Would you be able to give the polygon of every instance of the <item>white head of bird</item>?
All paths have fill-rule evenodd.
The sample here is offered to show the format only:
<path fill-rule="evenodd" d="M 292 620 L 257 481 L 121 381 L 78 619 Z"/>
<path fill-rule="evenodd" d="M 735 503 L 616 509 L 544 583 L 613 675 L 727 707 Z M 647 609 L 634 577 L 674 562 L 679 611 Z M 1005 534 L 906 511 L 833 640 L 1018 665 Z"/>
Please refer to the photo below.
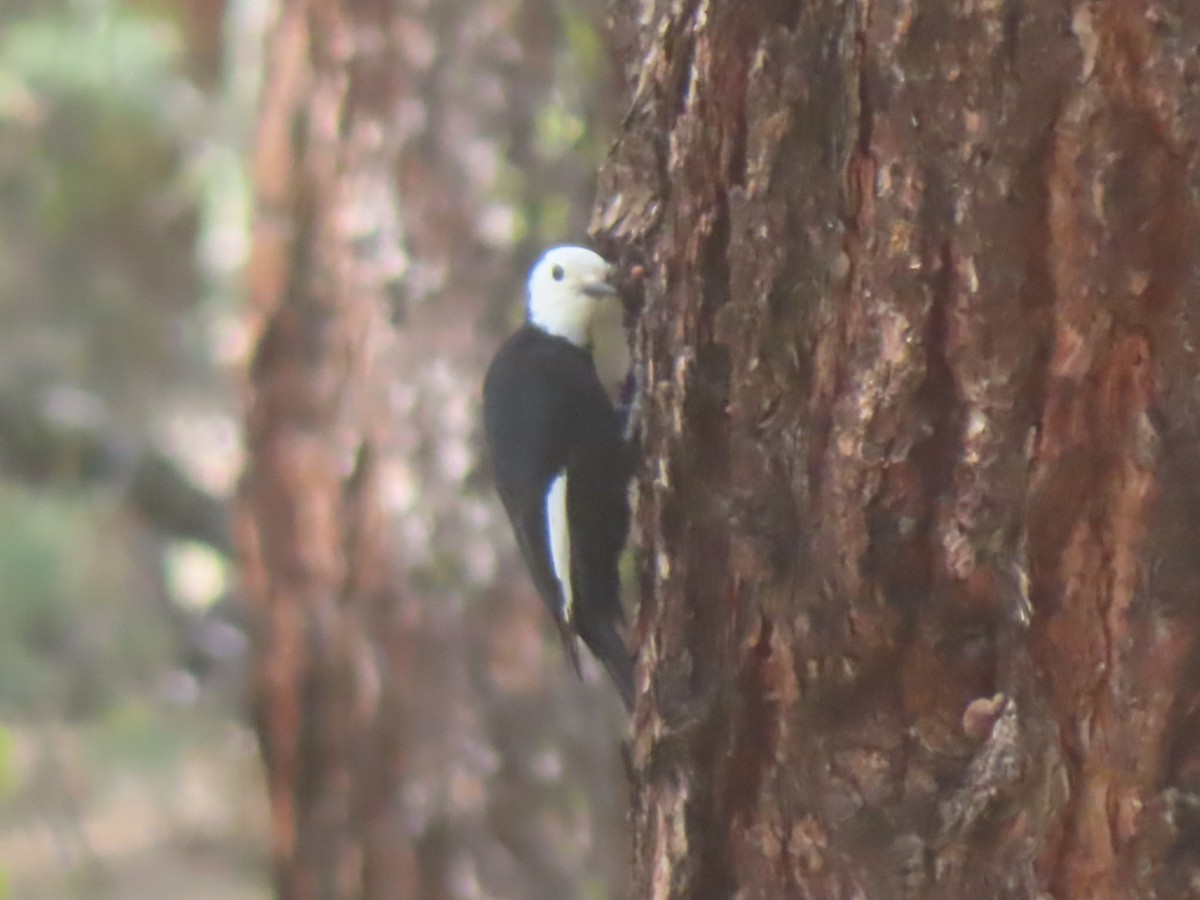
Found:
<path fill-rule="evenodd" d="M 527 315 L 530 323 L 549 333 L 566 339 L 579 346 L 586 346 L 590 341 L 590 330 L 599 302 L 617 296 L 617 290 L 608 282 L 612 267 L 601 257 L 587 248 L 575 246 L 558 246 L 547 251 L 531 270 L 528 282 Z"/>

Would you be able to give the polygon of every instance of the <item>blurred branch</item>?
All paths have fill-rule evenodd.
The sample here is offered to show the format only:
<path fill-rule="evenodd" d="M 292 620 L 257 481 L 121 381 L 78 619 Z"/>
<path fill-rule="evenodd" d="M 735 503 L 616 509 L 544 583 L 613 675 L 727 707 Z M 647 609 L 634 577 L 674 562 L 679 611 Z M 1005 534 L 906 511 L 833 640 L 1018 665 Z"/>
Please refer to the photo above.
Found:
<path fill-rule="evenodd" d="M 200 489 L 168 458 L 158 452 L 148 452 L 141 456 L 134 468 L 129 494 L 130 503 L 155 526 L 171 536 L 199 541 L 228 556 L 233 554 L 233 544 L 229 526 L 229 511 L 225 501 Z"/>
<path fill-rule="evenodd" d="M 168 536 L 199 541 L 226 555 L 233 554 L 226 502 L 196 486 L 170 458 L 156 450 L 133 450 L 111 423 L 98 400 L 86 394 L 72 390 L 50 392 L 39 400 L 8 394 L 0 394 L 0 469 L 10 477 L 28 483 L 73 486 L 88 484 L 126 485 L 126 500 L 155 528 Z"/>

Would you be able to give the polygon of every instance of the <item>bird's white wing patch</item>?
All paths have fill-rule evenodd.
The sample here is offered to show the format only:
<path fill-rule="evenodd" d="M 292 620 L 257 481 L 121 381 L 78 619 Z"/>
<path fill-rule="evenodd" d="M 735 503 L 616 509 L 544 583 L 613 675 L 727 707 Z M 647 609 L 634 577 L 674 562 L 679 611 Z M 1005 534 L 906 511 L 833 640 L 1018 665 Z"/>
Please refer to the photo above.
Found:
<path fill-rule="evenodd" d="M 560 584 L 563 603 L 562 613 L 564 621 L 571 622 L 573 617 L 573 597 L 570 574 L 571 561 L 570 537 L 567 510 L 567 473 L 563 471 L 553 479 L 546 497 L 546 516 L 552 566 L 555 574 Z"/>

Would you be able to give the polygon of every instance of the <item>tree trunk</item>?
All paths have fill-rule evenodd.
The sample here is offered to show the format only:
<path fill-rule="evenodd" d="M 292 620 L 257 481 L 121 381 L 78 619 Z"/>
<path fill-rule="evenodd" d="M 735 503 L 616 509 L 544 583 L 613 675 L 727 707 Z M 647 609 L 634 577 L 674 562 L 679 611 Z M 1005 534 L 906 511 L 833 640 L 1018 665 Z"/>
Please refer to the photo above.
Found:
<path fill-rule="evenodd" d="M 1008 897 L 1117 898 L 1189 895 L 1200 877 L 1200 651 L 1200 276 L 1194 251 L 1200 207 L 1200 6 L 1189 0 L 1106 2 L 784 2 L 619 0 L 615 16 L 630 75 L 629 115 L 602 177 L 594 229 L 644 296 L 638 330 L 643 465 L 636 517 L 643 599 L 637 624 L 642 682 L 633 746 L 636 897 Z"/>
<path fill-rule="evenodd" d="M 396 98 L 398 75 L 380 45 L 394 32 L 387 4 L 283 2 L 268 57 L 255 169 L 258 210 L 249 288 L 260 335 L 251 371 L 246 424 L 248 455 L 238 536 L 255 640 L 252 702 L 268 778 L 276 888 L 282 899 L 413 896 L 416 884 L 411 848 L 401 820 L 399 739 L 402 680 L 398 601 L 388 561 L 377 479 L 381 374 L 374 362 L 375 343 L 387 334 L 384 301 L 398 270 L 399 237 L 392 174 L 396 162 L 394 132 L 384 125 Z"/>
<path fill-rule="evenodd" d="M 270 791 L 277 891 L 283 898 L 511 898 L 558 900 L 594 896 L 600 884 L 622 882 L 627 870 L 618 701 L 598 678 L 582 684 L 565 670 L 555 634 L 518 560 L 507 522 L 477 462 L 477 408 L 483 369 L 499 333 L 519 306 L 524 267 L 545 242 L 581 232 L 594 191 L 593 163 L 558 134 L 582 125 L 586 135 L 610 93 L 588 16 L 594 2 L 463 0 L 373 2 L 286 0 L 270 32 L 254 175 L 259 205 L 250 277 L 259 351 L 250 376 L 247 433 L 250 463 L 242 490 L 238 540 L 255 629 L 253 699 Z M 560 74 L 587 68 L 567 48 L 567 36 L 594 55 L 591 77 L 556 85 Z"/>

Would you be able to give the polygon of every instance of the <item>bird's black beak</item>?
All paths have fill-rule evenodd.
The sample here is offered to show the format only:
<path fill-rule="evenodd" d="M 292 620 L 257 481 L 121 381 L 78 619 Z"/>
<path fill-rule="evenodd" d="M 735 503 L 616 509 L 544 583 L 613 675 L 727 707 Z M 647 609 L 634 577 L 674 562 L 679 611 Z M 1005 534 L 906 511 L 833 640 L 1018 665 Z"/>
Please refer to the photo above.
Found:
<path fill-rule="evenodd" d="M 606 282 L 601 281 L 587 284 L 582 287 L 582 292 L 587 296 L 598 299 L 603 298 L 618 297 L 618 292 L 616 288 Z"/>

